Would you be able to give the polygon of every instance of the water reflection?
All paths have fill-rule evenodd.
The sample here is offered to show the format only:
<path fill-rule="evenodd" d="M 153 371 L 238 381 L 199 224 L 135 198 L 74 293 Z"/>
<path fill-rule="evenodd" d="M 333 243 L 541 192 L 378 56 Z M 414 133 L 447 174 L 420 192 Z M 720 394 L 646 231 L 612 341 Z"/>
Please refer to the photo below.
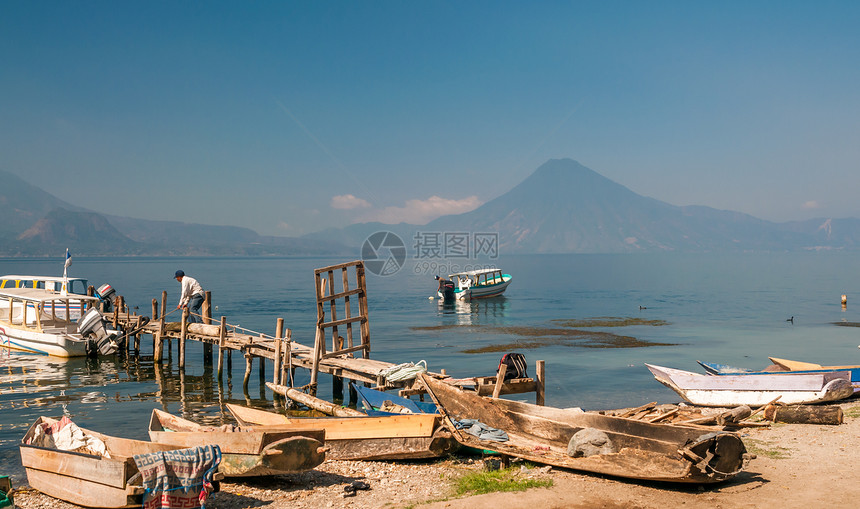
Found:
<path fill-rule="evenodd" d="M 118 436 L 148 440 L 147 427 L 152 409 L 158 408 L 207 425 L 235 423 L 224 405 L 231 403 L 271 409 L 274 401 L 267 399 L 265 383 L 256 360 L 247 388 L 243 387 L 244 361 L 236 362 L 237 374 L 227 368 L 220 380 L 211 362 L 198 362 L 181 371 L 170 356 L 162 365 L 154 363 L 152 356 L 128 356 L 93 359 L 80 358 L 62 359 L 0 349 L 0 465 L 4 475 L 13 474 L 16 484 L 25 482 L 17 445 L 31 424 L 41 415 L 56 417 L 67 415 L 81 426 Z M 273 372 L 270 364 L 264 374 L 270 376 Z"/>
<path fill-rule="evenodd" d="M 490 325 L 502 323 L 502 319 L 506 318 L 509 308 L 509 301 L 503 296 L 485 299 L 477 299 L 466 301 L 461 300 L 449 301 L 438 300 L 438 314 L 442 317 L 445 324 L 468 325 L 479 324 L 486 324 Z"/>

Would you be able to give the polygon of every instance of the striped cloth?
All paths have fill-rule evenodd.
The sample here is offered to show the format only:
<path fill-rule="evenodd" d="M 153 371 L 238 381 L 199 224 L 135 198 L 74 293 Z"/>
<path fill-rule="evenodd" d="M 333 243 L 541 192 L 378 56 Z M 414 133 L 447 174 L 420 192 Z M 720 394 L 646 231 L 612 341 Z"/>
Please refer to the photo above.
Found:
<path fill-rule="evenodd" d="M 221 460 L 220 447 L 211 445 L 192 448 L 135 455 L 133 458 L 141 474 L 145 490 L 142 509 L 186 509 L 203 508 L 209 493 L 213 491 L 212 479 Z"/>

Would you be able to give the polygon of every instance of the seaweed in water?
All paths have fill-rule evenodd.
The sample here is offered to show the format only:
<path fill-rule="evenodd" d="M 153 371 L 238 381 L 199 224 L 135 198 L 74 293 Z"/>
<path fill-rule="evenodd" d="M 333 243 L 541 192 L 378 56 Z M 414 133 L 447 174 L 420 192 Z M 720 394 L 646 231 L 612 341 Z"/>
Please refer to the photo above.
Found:
<path fill-rule="evenodd" d="M 644 341 L 631 336 L 621 335 L 608 332 L 576 329 L 571 327 L 615 327 L 633 325 L 648 325 L 657 326 L 668 324 L 661 320 L 645 320 L 633 318 L 621 318 L 602 317 L 584 320 L 553 320 L 562 328 L 516 326 L 500 327 L 480 327 L 481 332 L 491 332 L 519 336 L 520 339 L 512 343 L 494 344 L 472 349 L 463 350 L 463 353 L 478 353 L 503 352 L 518 349 L 531 349 L 546 346 L 565 346 L 589 348 L 633 348 L 655 346 L 671 346 L 675 344 Z M 471 325 L 441 325 L 426 327 L 413 327 L 413 330 L 437 331 L 450 329 L 477 328 Z"/>

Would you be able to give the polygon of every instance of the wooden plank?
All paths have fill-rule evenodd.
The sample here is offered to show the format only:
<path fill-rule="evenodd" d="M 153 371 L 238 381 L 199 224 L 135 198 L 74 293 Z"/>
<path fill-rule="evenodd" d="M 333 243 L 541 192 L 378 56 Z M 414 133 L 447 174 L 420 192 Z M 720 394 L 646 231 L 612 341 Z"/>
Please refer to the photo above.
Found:
<path fill-rule="evenodd" d="M 321 323 L 320 326 L 321 328 L 336 327 L 336 326 L 358 322 L 366 323 L 366 316 L 362 315 L 357 315 L 357 316 L 339 319 Z"/>
<path fill-rule="evenodd" d="M 70 502 L 80 506 L 102 508 L 117 508 L 141 506 L 142 487 L 138 490 L 128 490 L 133 493 L 139 491 L 138 496 L 130 497 L 126 490 L 88 481 L 74 476 L 58 475 L 60 474 L 30 468 L 26 470 L 28 483 L 30 487 L 52 497 Z"/>
<path fill-rule="evenodd" d="M 402 414 L 386 416 L 373 416 L 306 418 L 291 417 L 281 414 L 227 403 L 227 408 L 241 424 L 254 424 L 250 429 L 256 430 L 285 428 L 290 429 L 325 429 L 327 440 L 385 438 L 430 437 L 440 422 L 440 416 L 433 414 Z"/>
<path fill-rule="evenodd" d="M 267 382 L 266 385 L 270 390 L 327 414 L 332 415 L 345 417 L 366 415 L 361 412 L 325 401 L 307 394 L 295 389 L 281 385 L 277 385 Z"/>
<path fill-rule="evenodd" d="M 356 288 L 356 289 L 344 291 L 331 295 L 321 296 L 320 299 L 324 302 L 333 301 L 342 298 L 347 298 L 353 295 L 360 295 L 364 291 L 360 288 Z"/>
<path fill-rule="evenodd" d="M 349 348 L 345 348 L 340 350 L 327 353 L 320 358 L 326 359 L 347 354 L 353 352 L 367 349 L 366 345 L 359 345 Z"/>
<path fill-rule="evenodd" d="M 120 460 L 112 460 L 93 455 L 22 445 L 20 449 L 23 467 L 52 472 L 61 475 L 77 478 L 81 480 L 124 489 L 127 470 L 124 458 Z"/>
<path fill-rule="evenodd" d="M 362 265 L 363 267 L 363 262 L 360 260 L 353 261 L 330 266 L 322 268 L 315 269 L 315 275 L 318 275 L 322 273 L 341 269 L 352 266 Z"/>

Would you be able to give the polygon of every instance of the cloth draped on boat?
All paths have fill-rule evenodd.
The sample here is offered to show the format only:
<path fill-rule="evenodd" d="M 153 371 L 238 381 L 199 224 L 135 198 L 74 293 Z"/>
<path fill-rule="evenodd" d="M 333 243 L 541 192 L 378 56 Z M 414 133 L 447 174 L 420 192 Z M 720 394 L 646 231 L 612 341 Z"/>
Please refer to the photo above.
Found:
<path fill-rule="evenodd" d="M 85 434 L 67 415 L 54 424 L 44 423 L 39 424 L 34 430 L 33 437 L 25 443 L 46 448 L 77 452 L 96 455 L 107 458 L 111 458 L 104 443 L 98 438 Z"/>
<path fill-rule="evenodd" d="M 132 456 L 141 474 L 145 493 L 143 499 L 143 509 L 181 509 L 204 508 L 206 499 L 213 489 L 212 480 L 221 459 L 221 450 L 216 444 L 185 449 L 149 453 Z"/>
<path fill-rule="evenodd" d="M 452 421 L 457 429 L 461 429 L 468 433 L 477 437 L 482 440 L 486 440 L 500 442 L 504 442 L 510 439 L 505 431 L 491 427 L 475 419 L 464 419 L 457 421 Z"/>

